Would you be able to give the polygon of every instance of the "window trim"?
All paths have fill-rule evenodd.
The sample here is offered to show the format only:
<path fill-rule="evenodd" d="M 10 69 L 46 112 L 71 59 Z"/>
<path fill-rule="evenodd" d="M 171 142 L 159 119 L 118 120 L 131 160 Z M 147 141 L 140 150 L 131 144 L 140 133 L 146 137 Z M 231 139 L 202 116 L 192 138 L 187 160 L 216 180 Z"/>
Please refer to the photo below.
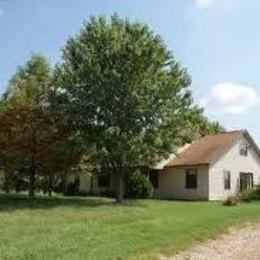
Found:
<path fill-rule="evenodd" d="M 186 172 L 185 177 L 185 189 L 194 190 L 196 190 L 198 187 L 198 169 L 196 168 L 188 168 L 190 169 L 186 169 L 185 174 Z M 196 182 L 194 186 L 193 186 L 190 184 L 188 184 L 188 176 L 191 175 L 195 175 L 196 177 Z"/>
<path fill-rule="evenodd" d="M 248 156 L 248 145 L 245 143 L 240 143 L 239 148 L 239 154 L 242 156 Z"/>
<path fill-rule="evenodd" d="M 228 170 L 224 170 L 223 173 L 224 190 L 230 190 L 231 188 L 231 172 Z M 228 185 L 225 184 L 227 184 L 226 181 L 228 181 Z M 226 176 L 228 176 L 227 180 L 226 177 Z"/>

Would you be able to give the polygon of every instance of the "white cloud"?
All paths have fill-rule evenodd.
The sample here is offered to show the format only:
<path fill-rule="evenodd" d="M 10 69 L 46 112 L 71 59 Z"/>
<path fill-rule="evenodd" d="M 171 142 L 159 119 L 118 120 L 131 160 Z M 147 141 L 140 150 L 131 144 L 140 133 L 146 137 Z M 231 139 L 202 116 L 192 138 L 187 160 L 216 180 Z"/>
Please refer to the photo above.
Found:
<path fill-rule="evenodd" d="M 204 9 L 202 8 L 206 8 L 212 6 L 216 0 L 195 0 L 196 4 L 198 7 Z"/>
<path fill-rule="evenodd" d="M 250 109 L 260 104 L 260 95 L 256 91 L 256 90 L 251 87 L 245 85 L 241 85 L 228 82 L 222 82 L 224 83 L 219 83 L 215 85 L 211 88 L 209 96 L 204 100 L 204 106 L 215 112 L 226 113 L 245 113 Z"/>

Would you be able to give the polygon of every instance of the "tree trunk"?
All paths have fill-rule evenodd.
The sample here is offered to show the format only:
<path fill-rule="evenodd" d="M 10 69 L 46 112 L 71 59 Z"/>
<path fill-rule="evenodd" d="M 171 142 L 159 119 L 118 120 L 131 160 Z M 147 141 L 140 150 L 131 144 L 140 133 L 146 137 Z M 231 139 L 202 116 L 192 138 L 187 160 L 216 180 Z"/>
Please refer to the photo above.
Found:
<path fill-rule="evenodd" d="M 32 130 L 32 148 L 31 153 L 32 151 L 31 157 L 30 174 L 29 192 L 29 196 L 30 198 L 34 198 L 35 196 L 35 187 L 36 169 L 36 165 L 35 158 L 37 142 L 36 141 L 36 131 L 33 127 Z"/>
<path fill-rule="evenodd" d="M 117 171 L 117 194 L 116 199 L 117 203 L 122 203 L 123 201 L 123 178 L 124 180 L 123 176 L 124 177 L 122 169 L 119 169 L 119 171 Z"/>
<path fill-rule="evenodd" d="M 49 173 L 48 176 L 49 176 L 48 187 L 48 196 L 51 197 L 52 197 L 53 185 L 53 178 L 52 173 Z"/>
<path fill-rule="evenodd" d="M 30 175 L 29 190 L 29 197 L 34 198 L 35 194 L 35 168 L 33 164 L 30 170 Z"/>

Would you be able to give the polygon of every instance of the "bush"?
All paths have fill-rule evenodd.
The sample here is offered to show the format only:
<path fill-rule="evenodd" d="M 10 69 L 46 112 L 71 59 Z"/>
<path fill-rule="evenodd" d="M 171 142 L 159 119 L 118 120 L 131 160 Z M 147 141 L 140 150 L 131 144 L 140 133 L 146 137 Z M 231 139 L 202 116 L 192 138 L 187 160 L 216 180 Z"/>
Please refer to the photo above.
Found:
<path fill-rule="evenodd" d="M 241 201 L 246 202 L 250 202 L 252 201 L 252 197 L 253 197 L 252 191 L 242 191 L 244 192 L 240 192 L 238 196 Z"/>
<path fill-rule="evenodd" d="M 136 199 L 142 199 L 147 198 L 151 196 L 153 191 L 153 187 L 147 175 L 143 174 L 141 171 L 137 170 L 137 171 L 127 175 L 126 184 L 126 196 L 127 198 Z"/>
<path fill-rule="evenodd" d="M 253 200 L 260 200 L 260 187 L 258 184 L 254 189 L 241 192 L 239 195 L 239 199 L 242 201 L 247 202 L 249 202 Z"/>
<path fill-rule="evenodd" d="M 255 190 L 254 188 L 255 199 L 260 200 L 260 185 L 256 185 Z"/>
<path fill-rule="evenodd" d="M 238 201 L 238 198 L 235 196 L 230 196 L 228 197 L 221 203 L 225 206 L 233 206 L 237 205 Z"/>

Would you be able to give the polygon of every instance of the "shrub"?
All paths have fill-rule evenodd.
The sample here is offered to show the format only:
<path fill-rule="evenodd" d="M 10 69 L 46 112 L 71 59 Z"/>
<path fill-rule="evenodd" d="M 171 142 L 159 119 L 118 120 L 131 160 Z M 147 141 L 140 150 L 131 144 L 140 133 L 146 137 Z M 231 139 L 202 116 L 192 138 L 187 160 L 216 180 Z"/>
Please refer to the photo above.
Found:
<path fill-rule="evenodd" d="M 239 198 L 240 200 L 245 202 L 249 202 L 253 200 L 260 200 L 260 187 L 258 184 L 254 189 L 250 190 L 248 190 L 244 191 L 239 194 Z"/>
<path fill-rule="evenodd" d="M 137 170 L 137 171 L 127 175 L 126 184 L 126 196 L 127 198 L 136 199 L 142 199 L 147 198 L 151 196 L 153 191 L 153 187 L 147 175 L 143 174 L 141 171 Z"/>
<path fill-rule="evenodd" d="M 238 201 L 238 198 L 235 196 L 230 196 L 228 197 L 221 203 L 225 206 L 233 206 L 237 205 Z"/>
<path fill-rule="evenodd" d="M 238 196 L 241 201 L 246 202 L 250 202 L 252 201 L 252 197 L 253 197 L 252 191 L 246 191 L 248 190 L 241 192 L 240 192 Z"/>
<path fill-rule="evenodd" d="M 260 185 L 256 185 L 253 191 L 254 196 L 253 197 L 254 200 L 260 200 Z"/>

